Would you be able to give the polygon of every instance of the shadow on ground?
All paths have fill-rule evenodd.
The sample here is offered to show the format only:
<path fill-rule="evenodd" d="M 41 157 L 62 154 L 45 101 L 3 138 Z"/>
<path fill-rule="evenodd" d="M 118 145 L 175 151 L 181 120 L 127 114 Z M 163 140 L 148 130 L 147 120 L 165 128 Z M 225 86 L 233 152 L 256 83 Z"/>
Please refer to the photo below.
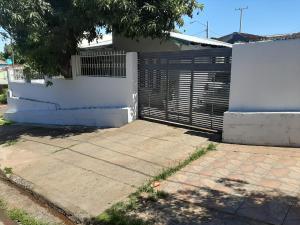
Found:
<path fill-rule="evenodd" d="M 199 137 L 206 138 L 210 141 L 217 142 L 221 142 L 222 140 L 222 135 L 221 133 L 217 133 L 205 131 L 195 130 L 188 130 L 188 131 L 184 133 L 186 134 Z"/>
<path fill-rule="evenodd" d="M 44 137 L 48 136 L 54 139 L 57 138 L 65 138 L 78 135 L 85 133 L 92 133 L 98 130 L 100 128 L 94 127 L 70 126 L 35 126 L 23 124 L 15 124 L 11 125 L 0 126 L 0 144 L 6 143 L 12 141 L 16 141 L 20 139 L 23 135 L 27 135 L 33 137 Z M 204 131 L 196 130 L 188 130 L 183 134 L 205 138 L 206 138 L 210 141 L 221 142 L 222 138 L 221 133 L 216 133 Z"/>
<path fill-rule="evenodd" d="M 172 194 L 167 194 L 166 198 L 155 201 L 141 198 L 139 210 L 134 211 L 126 214 L 126 221 L 120 224 L 153 224 L 176 225 L 300 225 L 300 218 L 299 197 L 286 195 L 278 190 L 263 190 L 265 191 L 253 190 L 249 191 L 247 187 L 248 183 L 241 180 L 232 180 L 226 178 L 215 181 L 227 188 L 230 188 L 234 194 L 228 194 L 228 192 L 220 191 L 205 187 L 198 187 L 192 186 L 183 190 L 179 190 Z M 94 219 L 88 222 L 89 224 L 106 225 L 119 224 L 116 219 L 117 215 L 111 215 L 114 221 L 100 222 Z"/>
<path fill-rule="evenodd" d="M 199 137 L 206 138 L 210 141 L 217 142 L 221 142 L 222 140 L 222 133 L 220 132 L 215 132 L 206 130 L 194 129 L 189 129 L 189 127 L 184 125 L 176 124 L 165 121 L 159 121 L 152 119 L 150 119 L 148 118 L 143 120 L 148 121 L 154 123 L 162 124 L 175 127 L 187 129 L 189 130 L 184 133 L 186 134 Z"/>
<path fill-rule="evenodd" d="M 67 138 L 67 137 L 79 135 L 83 133 L 90 133 L 94 132 L 99 128 L 91 127 L 78 127 L 74 126 L 66 127 L 51 126 L 47 127 L 34 126 L 17 124 L 12 124 L 14 125 L 8 125 L 0 126 L 0 144 L 1 144 L 13 141 L 17 141 L 24 135 L 30 136 L 33 137 L 45 137 L 47 136 L 54 139 L 57 138 Z"/>

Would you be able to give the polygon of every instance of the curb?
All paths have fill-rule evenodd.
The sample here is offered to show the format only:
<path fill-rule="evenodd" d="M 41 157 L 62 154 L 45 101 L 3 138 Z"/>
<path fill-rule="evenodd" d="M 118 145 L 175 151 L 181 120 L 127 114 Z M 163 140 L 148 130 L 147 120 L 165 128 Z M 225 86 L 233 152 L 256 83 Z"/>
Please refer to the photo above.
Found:
<path fill-rule="evenodd" d="M 86 224 L 86 222 L 90 220 L 90 217 L 87 212 L 85 212 L 81 210 L 75 206 L 71 206 L 72 210 L 66 208 L 59 203 L 51 201 L 45 194 L 39 194 L 47 191 L 44 191 L 40 188 L 30 182 L 19 176 L 14 174 L 8 174 L 10 175 L 5 174 L 0 168 L 0 179 L 1 179 L 11 184 L 22 191 L 34 198 L 37 202 L 37 203 L 47 207 L 54 211 L 54 212 L 58 214 L 70 223 L 77 224 Z"/>

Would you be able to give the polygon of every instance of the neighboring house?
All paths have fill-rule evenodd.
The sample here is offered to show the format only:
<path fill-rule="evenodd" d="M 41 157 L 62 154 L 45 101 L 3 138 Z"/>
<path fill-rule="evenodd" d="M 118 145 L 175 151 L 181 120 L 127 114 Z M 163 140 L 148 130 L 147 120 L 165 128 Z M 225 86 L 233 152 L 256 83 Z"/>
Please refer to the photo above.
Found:
<path fill-rule="evenodd" d="M 264 38 L 265 37 L 246 33 L 244 33 L 234 32 L 234 33 L 228 35 L 222 36 L 224 37 L 216 38 L 216 40 L 217 40 L 228 43 L 232 44 L 237 43 L 244 43 L 255 42 L 263 40 Z"/>
<path fill-rule="evenodd" d="M 296 39 L 300 39 L 300 32 L 296 33 L 284 34 L 272 35 L 265 36 L 265 39 L 270 40 L 283 40 Z"/>
<path fill-rule="evenodd" d="M 4 67 L 8 66 L 7 62 L 3 60 L 0 60 L 0 69 Z"/>
<path fill-rule="evenodd" d="M 170 32 L 170 38 L 166 40 L 155 39 L 147 38 L 142 38 L 137 41 L 137 40 L 132 39 L 117 35 L 107 34 L 109 35 L 104 35 L 102 39 L 97 39 L 89 43 L 87 40 L 83 40 L 79 47 L 79 48 L 84 49 L 104 49 L 123 50 L 127 52 L 154 52 L 173 51 L 190 50 L 194 50 L 208 48 L 230 48 L 233 46 L 231 44 L 216 40 L 212 39 L 202 38 L 197 37 L 173 32 Z"/>
<path fill-rule="evenodd" d="M 0 86 L 6 85 L 8 84 L 7 77 L 7 69 L 8 65 L 5 61 L 1 60 L 0 61 Z M 0 87 L 1 90 L 3 88 L 1 87 Z"/>
<path fill-rule="evenodd" d="M 245 43 L 262 41 L 266 41 L 271 40 L 269 41 L 281 40 L 296 39 L 300 39 L 300 32 L 298 33 L 285 34 L 273 35 L 257 35 L 245 33 L 234 32 L 234 33 L 220 37 L 221 38 L 214 38 L 217 40 L 228 43 L 232 44 L 239 43 Z"/>

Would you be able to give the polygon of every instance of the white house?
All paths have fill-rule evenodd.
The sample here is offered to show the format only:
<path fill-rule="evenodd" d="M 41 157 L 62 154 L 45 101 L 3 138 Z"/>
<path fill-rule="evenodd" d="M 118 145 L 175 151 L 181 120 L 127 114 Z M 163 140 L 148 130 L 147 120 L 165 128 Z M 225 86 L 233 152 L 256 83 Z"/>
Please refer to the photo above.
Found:
<path fill-rule="evenodd" d="M 90 43 L 86 40 L 83 40 L 78 47 L 85 50 L 81 54 L 72 57 L 72 71 L 73 79 L 67 80 L 61 77 L 49 78 L 27 81 L 25 77 L 12 70 L 9 74 L 9 91 L 8 104 L 9 108 L 5 116 L 6 118 L 17 122 L 64 125 L 81 125 L 105 127 L 119 127 L 136 119 L 137 118 L 138 98 L 138 64 L 137 52 L 162 51 L 175 51 L 208 48 L 231 48 L 230 44 L 225 43 L 215 40 L 195 37 L 171 32 L 170 39 L 163 41 L 156 39 L 141 39 L 138 41 L 118 36 L 111 35 L 106 35 L 100 40 L 95 40 Z"/>

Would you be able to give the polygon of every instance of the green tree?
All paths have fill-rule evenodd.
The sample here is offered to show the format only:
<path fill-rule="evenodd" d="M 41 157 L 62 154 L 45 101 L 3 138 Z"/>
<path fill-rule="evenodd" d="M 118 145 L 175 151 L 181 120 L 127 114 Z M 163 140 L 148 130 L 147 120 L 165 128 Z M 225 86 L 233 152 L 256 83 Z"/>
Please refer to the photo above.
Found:
<path fill-rule="evenodd" d="M 16 50 L 20 52 L 24 56 L 32 61 L 37 70 L 41 72 L 53 74 L 60 73 L 67 77 L 70 72 L 70 56 L 76 53 L 78 44 L 82 39 L 86 38 L 90 41 L 102 35 L 101 31 L 117 33 L 132 38 L 146 37 L 159 38 L 166 38 L 168 35 L 168 31 L 174 30 L 176 26 L 183 26 L 183 16 L 187 16 L 192 17 L 194 10 L 201 10 L 204 5 L 197 3 L 197 0 L 18 0 L 12 1 L 4 0 L 0 0 L 0 25 L 10 36 L 14 41 Z"/>
<path fill-rule="evenodd" d="M 4 53 L 5 52 L 0 52 L 0 60 L 5 60 Z"/>

